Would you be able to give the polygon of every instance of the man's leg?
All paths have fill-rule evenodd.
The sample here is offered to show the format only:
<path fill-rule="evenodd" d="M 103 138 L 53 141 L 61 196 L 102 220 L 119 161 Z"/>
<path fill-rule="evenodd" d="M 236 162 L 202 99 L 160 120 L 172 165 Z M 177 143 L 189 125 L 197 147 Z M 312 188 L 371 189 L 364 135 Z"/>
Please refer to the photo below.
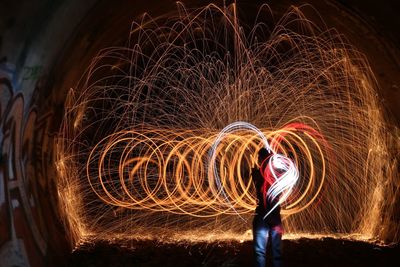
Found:
<path fill-rule="evenodd" d="M 271 228 L 271 241 L 272 253 L 272 257 L 273 267 L 280 267 L 282 264 L 282 256 L 281 247 L 282 243 L 281 241 L 283 232 L 283 228 L 282 225 L 278 225 Z"/>
<path fill-rule="evenodd" d="M 258 267 L 265 267 L 266 257 L 266 250 L 268 238 L 268 229 L 261 216 L 256 215 L 253 221 L 253 244 L 255 256 L 255 266 Z"/>

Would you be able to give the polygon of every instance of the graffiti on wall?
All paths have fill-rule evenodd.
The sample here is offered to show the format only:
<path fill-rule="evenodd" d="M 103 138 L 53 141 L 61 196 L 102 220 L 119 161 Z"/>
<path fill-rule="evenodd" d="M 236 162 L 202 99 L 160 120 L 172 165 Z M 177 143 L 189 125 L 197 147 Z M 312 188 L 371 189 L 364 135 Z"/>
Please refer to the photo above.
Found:
<path fill-rule="evenodd" d="M 49 243 L 58 229 L 57 217 L 54 213 L 56 201 L 49 192 L 55 192 L 55 174 L 52 176 L 53 146 L 53 139 L 49 131 L 52 114 L 51 110 L 41 114 L 35 105 L 27 106 L 23 93 L 15 93 L 15 75 L 9 67 L 6 72 L 4 66 L 0 70 L 0 202 L 0 258 L 7 261 L 1 263 L 5 266 L 45 266 L 45 260 L 50 248 Z M 37 66 L 32 68 L 24 68 L 22 79 L 37 79 L 42 67 Z"/>
<path fill-rule="evenodd" d="M 23 69 L 23 75 L 22 79 L 23 81 L 30 80 L 37 80 L 39 76 L 40 75 L 42 70 L 42 66 L 38 65 L 34 65 L 36 66 L 25 66 Z"/>

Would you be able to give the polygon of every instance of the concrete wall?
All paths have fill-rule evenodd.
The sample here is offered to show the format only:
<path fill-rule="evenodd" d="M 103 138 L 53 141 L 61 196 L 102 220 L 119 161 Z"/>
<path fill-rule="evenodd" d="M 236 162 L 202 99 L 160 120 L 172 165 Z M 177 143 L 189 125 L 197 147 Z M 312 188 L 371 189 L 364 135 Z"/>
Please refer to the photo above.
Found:
<path fill-rule="evenodd" d="M 2 18 L 0 44 L 0 123 L 1 127 L 0 138 L 1 163 L 0 170 L 0 266 L 51 266 L 69 250 L 65 234 L 57 213 L 56 177 L 53 166 L 54 152 L 54 136 L 58 127 L 54 118 L 54 106 L 56 99 L 48 99 L 48 92 L 56 89 L 50 88 L 52 69 L 55 61 L 82 18 L 95 1 L 7 1 L 1 3 L 0 14 Z"/>
<path fill-rule="evenodd" d="M 67 90 L 77 82 L 92 57 L 99 49 L 126 40 L 131 20 L 145 11 L 149 11 L 156 15 L 175 7 L 171 1 L 137 1 L 55 0 L 19 1 L 1 1 L 0 7 L 0 126 L 0 266 L 52 266 L 71 250 L 68 239 L 57 212 L 56 175 L 54 164 L 54 137 L 57 133 L 63 110 L 63 104 Z M 376 12 L 380 16 L 377 23 L 369 18 L 375 12 L 370 0 L 363 10 L 363 1 L 352 1 L 348 11 L 343 10 L 343 6 L 327 1 L 310 1 L 321 14 L 328 25 L 335 27 L 346 35 L 352 43 L 367 55 L 376 74 L 381 88 L 380 93 L 383 105 L 388 111 L 393 132 L 399 137 L 400 106 L 400 60 L 397 40 L 388 40 L 385 36 L 398 36 L 399 30 L 394 29 L 384 16 L 393 9 L 390 5 L 377 7 Z M 400 214 L 398 201 L 388 208 L 392 213 L 393 223 L 397 223 L 399 219 L 395 214 Z M 281 6 L 303 3 L 300 1 L 285 1 Z M 368 15 L 363 17 L 362 11 Z"/>

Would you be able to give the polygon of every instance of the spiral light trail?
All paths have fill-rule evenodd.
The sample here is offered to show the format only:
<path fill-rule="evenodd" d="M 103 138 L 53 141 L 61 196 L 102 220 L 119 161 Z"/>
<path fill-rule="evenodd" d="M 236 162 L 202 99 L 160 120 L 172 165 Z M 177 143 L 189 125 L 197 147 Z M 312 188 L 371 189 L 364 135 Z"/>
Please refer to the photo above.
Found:
<path fill-rule="evenodd" d="M 225 127 L 218 135 L 209 152 L 208 173 L 208 178 L 213 177 L 215 180 L 219 191 L 223 195 L 226 202 L 230 204 L 229 198 L 225 192 L 224 187 L 221 181 L 216 162 L 217 154 L 217 148 L 219 144 L 227 134 L 235 131 L 248 130 L 253 131 L 261 140 L 262 146 L 267 149 L 270 153 L 274 153 L 273 157 L 267 167 L 269 172 L 264 172 L 263 177 L 273 177 L 273 180 L 268 183 L 272 185 L 266 194 L 269 198 L 274 199 L 280 196 L 278 203 L 269 210 L 265 216 L 266 217 L 279 205 L 286 201 L 298 179 L 298 173 L 297 168 L 290 159 L 280 154 L 276 154 L 271 149 L 267 139 L 259 129 L 250 123 L 238 121 L 240 122 L 234 122 Z M 229 178 L 234 180 L 234 175 Z M 277 172 L 283 172 L 280 174 Z M 232 205 L 231 206 L 236 211 Z"/>
<path fill-rule="evenodd" d="M 264 18 L 272 13 L 263 5 L 252 27 L 240 23 L 235 5 L 223 8 L 213 5 L 189 11 L 179 3 L 177 15 L 154 19 L 145 14 L 139 22 L 133 22 L 126 46 L 108 48 L 100 51 L 75 87 L 70 90 L 65 105 L 65 114 L 57 145 L 58 192 L 60 199 L 60 208 L 74 244 L 99 240 L 117 241 L 149 238 L 163 240 L 209 241 L 246 238 L 256 203 L 255 193 L 249 171 L 256 163 L 257 150 L 263 146 L 276 153 L 268 171 L 273 171 L 277 163 L 286 175 L 276 177 L 277 182 L 268 190 L 272 196 L 283 193 L 281 204 L 286 233 L 301 236 L 311 233 L 322 235 L 346 234 L 358 238 L 380 238 L 384 188 L 382 166 L 387 166 L 384 120 L 376 99 L 376 82 L 365 57 L 345 42 L 335 30 L 319 28 L 304 17 L 300 10 L 294 7 L 276 23 Z"/>
<path fill-rule="evenodd" d="M 290 195 L 299 177 L 298 173 L 297 168 L 290 159 L 279 154 L 276 154 L 272 156 L 271 160 L 268 165 L 268 169 L 274 179 L 271 185 L 266 194 L 266 196 L 272 200 L 279 198 L 276 204 L 268 211 L 264 217 L 265 218 L 275 209 L 276 209 L 278 205 L 282 205 L 286 201 Z"/>

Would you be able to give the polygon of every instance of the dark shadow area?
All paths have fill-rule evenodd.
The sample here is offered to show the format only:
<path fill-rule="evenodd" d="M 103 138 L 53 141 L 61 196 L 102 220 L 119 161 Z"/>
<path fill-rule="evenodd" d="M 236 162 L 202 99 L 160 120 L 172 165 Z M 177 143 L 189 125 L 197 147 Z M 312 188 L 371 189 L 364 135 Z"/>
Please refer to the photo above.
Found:
<path fill-rule="evenodd" d="M 108 244 L 97 244 L 72 253 L 65 266 L 85 266 L 89 267 L 100 266 L 113 266 L 117 267 L 130 266 L 159 266 L 184 267 L 189 266 L 194 267 L 198 266 L 209 267 L 214 266 L 239 267 L 252 266 L 253 257 L 252 244 L 248 241 L 240 244 L 236 243 L 189 244 L 173 245 L 157 244 L 151 241 L 132 243 L 133 249 L 122 248 Z M 346 267 L 371 266 L 397 266 L 400 253 L 400 247 L 383 247 L 367 243 L 326 238 L 320 240 L 303 238 L 298 240 L 283 240 L 284 266 L 288 267 L 295 266 L 342 266 Z"/>

